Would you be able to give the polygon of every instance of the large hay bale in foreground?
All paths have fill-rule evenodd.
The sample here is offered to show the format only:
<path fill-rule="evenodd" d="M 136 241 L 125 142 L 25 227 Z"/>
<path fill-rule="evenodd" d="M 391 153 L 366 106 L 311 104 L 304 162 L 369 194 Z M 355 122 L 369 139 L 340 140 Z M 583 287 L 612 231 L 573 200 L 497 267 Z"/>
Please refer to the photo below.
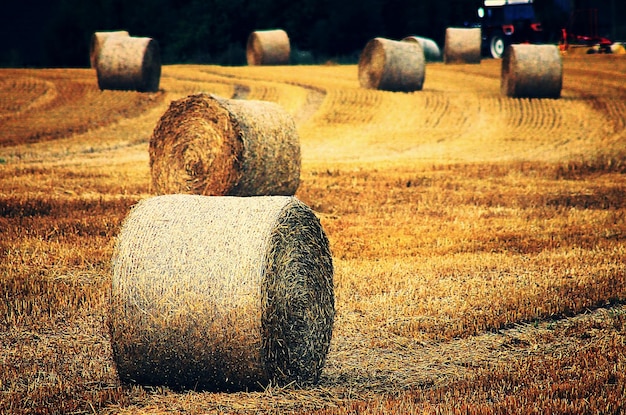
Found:
<path fill-rule="evenodd" d="M 407 42 L 397 41 L 381 38 L 374 38 L 367 43 L 361 54 L 358 65 L 358 76 L 360 84 L 363 88 L 408 92 L 422 89 L 425 76 L 425 59 L 423 50 L 420 44 L 416 42 Z"/>
<path fill-rule="evenodd" d="M 293 117 L 277 104 L 265 101 L 226 99 L 209 94 L 199 93 L 172 102 L 155 127 L 149 146 L 150 165 L 153 190 L 158 194 L 185 193 L 207 195 L 255 196 L 260 195 L 294 195 L 299 185 L 301 160 L 299 138 Z"/>
<path fill-rule="evenodd" d="M 481 59 L 481 48 L 482 40 L 480 28 L 454 28 L 450 27 L 446 29 L 443 61 L 448 64 L 462 63 L 473 64 L 480 63 Z"/>
<path fill-rule="evenodd" d="M 442 60 L 441 50 L 435 41 L 431 39 L 417 36 L 407 36 L 401 40 L 408 42 L 418 42 L 423 49 L 426 61 L 431 62 L 438 61 Z"/>
<path fill-rule="evenodd" d="M 329 348 L 334 318 L 333 266 L 328 241 L 319 221 L 308 207 L 294 197 L 280 196 L 250 197 L 212 197 L 193 195 L 165 195 L 143 200 L 132 209 L 121 228 L 112 262 L 111 329 L 114 358 L 120 378 L 124 381 L 150 385 L 166 385 L 176 389 L 238 390 L 255 389 L 271 384 L 304 386 L 318 381 Z"/>
<path fill-rule="evenodd" d="M 289 64 L 290 56 L 290 41 L 286 31 L 279 29 L 271 30 L 255 31 L 250 34 L 247 41 L 246 56 L 248 65 L 284 65 Z"/>
<path fill-rule="evenodd" d="M 142 92 L 157 92 L 159 87 L 161 72 L 161 60 L 158 42 L 152 38 L 140 37 L 109 36 L 101 45 L 96 61 L 96 66 L 98 85 L 101 90 L 107 89 L 114 90 L 132 90 Z"/>
<path fill-rule="evenodd" d="M 90 57 L 90 64 L 91 68 L 96 68 L 98 54 L 100 53 L 101 46 L 104 42 L 109 36 L 119 36 L 128 37 L 130 32 L 123 30 L 118 31 L 106 31 L 96 32 L 92 35 L 90 43 L 89 51 Z"/>
<path fill-rule="evenodd" d="M 501 70 L 501 94 L 510 97 L 545 98 L 560 98 L 562 86 L 562 74 L 563 70 L 561 54 L 557 46 L 553 45 L 541 45 L 517 44 L 508 46 L 503 56 Z"/>

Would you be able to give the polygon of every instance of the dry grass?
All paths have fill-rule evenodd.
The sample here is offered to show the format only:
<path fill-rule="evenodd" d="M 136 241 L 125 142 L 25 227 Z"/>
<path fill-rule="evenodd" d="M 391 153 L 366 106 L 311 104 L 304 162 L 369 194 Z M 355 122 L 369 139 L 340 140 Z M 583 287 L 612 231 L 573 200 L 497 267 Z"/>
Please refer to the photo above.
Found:
<path fill-rule="evenodd" d="M 0 413 L 286 413 L 468 413 L 472 414 L 531 413 L 624 413 L 626 342 L 625 331 L 626 183 L 626 60 L 621 56 L 565 57 L 561 100 L 513 99 L 500 96 L 500 61 L 485 60 L 479 65 L 429 64 L 423 91 L 403 94 L 359 88 L 356 66 L 289 67 L 289 71 L 268 67 L 164 66 L 161 92 L 151 95 L 97 90 L 93 70 L 0 70 L 2 97 L 0 122 L 6 137 L 0 155 Z M 297 196 L 316 211 L 329 238 L 335 264 L 336 326 L 320 384 L 302 390 L 274 387 L 251 393 L 174 392 L 163 387 L 143 388 L 120 384 L 113 364 L 107 314 L 114 240 L 131 205 L 150 196 L 148 141 L 153 128 L 170 101 L 200 90 L 226 96 L 261 96 L 281 104 L 296 120 L 302 148 L 302 174 Z"/>

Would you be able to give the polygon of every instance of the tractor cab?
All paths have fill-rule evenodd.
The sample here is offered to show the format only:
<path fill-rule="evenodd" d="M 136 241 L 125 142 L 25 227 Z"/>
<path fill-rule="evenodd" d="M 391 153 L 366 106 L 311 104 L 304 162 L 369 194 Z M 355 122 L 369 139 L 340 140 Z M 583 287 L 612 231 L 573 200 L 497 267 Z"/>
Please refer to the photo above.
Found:
<path fill-rule="evenodd" d="M 533 6 L 533 0 L 484 0 L 484 6 L 478 9 L 478 14 L 482 35 L 482 48 L 484 53 L 496 58 L 501 58 L 506 46 L 515 43 L 538 43 L 542 42 L 543 32 L 541 22 L 537 19 Z"/>

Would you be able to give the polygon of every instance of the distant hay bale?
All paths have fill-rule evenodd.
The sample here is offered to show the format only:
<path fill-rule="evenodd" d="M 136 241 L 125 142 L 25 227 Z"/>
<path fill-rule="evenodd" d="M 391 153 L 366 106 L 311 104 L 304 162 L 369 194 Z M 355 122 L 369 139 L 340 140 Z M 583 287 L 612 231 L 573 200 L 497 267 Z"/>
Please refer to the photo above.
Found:
<path fill-rule="evenodd" d="M 279 29 L 274 30 L 254 31 L 249 36 L 247 41 L 246 56 L 248 65 L 284 65 L 289 64 L 290 56 L 290 41 L 286 31 Z"/>
<path fill-rule="evenodd" d="M 130 32 L 123 30 L 119 31 L 103 31 L 94 33 L 91 38 L 89 51 L 90 55 L 90 62 L 91 68 L 96 68 L 97 57 L 100 51 L 101 46 L 106 39 L 110 36 L 123 36 L 128 37 Z"/>
<path fill-rule="evenodd" d="M 374 38 L 367 43 L 360 56 L 358 67 L 358 74 L 360 85 L 365 88 L 393 91 L 401 91 L 405 92 L 421 90 L 423 86 L 425 75 L 425 59 L 423 50 L 420 44 L 416 42 L 407 42 L 397 41 L 381 38 Z"/>
<path fill-rule="evenodd" d="M 100 50 L 96 60 L 96 66 L 98 85 L 101 90 L 132 90 L 142 92 L 158 92 L 161 73 L 161 62 L 159 45 L 157 41 L 151 38 L 139 37 L 109 36 L 100 46 Z"/>
<path fill-rule="evenodd" d="M 280 105 L 266 101 L 226 99 L 209 94 L 199 93 L 172 102 L 155 127 L 149 146 L 150 165 L 153 190 L 158 194 L 185 193 L 207 195 L 256 196 L 261 195 L 294 195 L 299 185 L 301 160 L 299 138 L 293 118 Z"/>
<path fill-rule="evenodd" d="M 501 94 L 510 97 L 545 98 L 559 98 L 561 94 L 563 69 L 561 55 L 557 45 L 543 45 L 515 44 L 507 47 L 502 60 L 501 73 Z"/>
<path fill-rule="evenodd" d="M 125 220 L 117 240 L 112 262 L 112 281 L 110 323 L 114 358 L 120 378 L 124 381 L 148 385 L 166 385 L 176 389 L 233 390 L 257 389 L 271 384 L 304 386 L 318 382 L 331 341 L 334 316 L 333 265 L 328 241 L 319 221 L 308 207 L 294 197 L 282 196 L 244 197 L 211 197 L 195 195 L 164 195 L 143 200 L 135 206 Z"/>
<path fill-rule="evenodd" d="M 417 36 L 408 36 L 401 40 L 408 42 L 418 42 L 423 49 L 426 61 L 431 62 L 438 61 L 442 60 L 441 52 L 439 47 L 435 41 L 431 39 Z"/>
<path fill-rule="evenodd" d="M 448 64 L 462 63 L 473 64 L 480 63 L 481 59 L 481 47 L 482 41 L 480 28 L 450 28 L 446 28 L 443 61 Z"/>

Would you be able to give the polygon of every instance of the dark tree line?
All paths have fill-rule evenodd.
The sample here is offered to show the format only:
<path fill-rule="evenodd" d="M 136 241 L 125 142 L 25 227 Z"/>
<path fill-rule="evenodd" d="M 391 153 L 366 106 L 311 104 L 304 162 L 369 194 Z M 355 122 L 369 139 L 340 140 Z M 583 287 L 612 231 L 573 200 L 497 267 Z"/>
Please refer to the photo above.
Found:
<path fill-rule="evenodd" d="M 5 4 L 0 24 L 0 47 L 0 66 L 84 67 L 88 65 L 89 42 L 93 32 L 103 30 L 128 30 L 132 36 L 149 36 L 159 41 L 163 63 L 213 63 L 229 65 L 245 64 L 245 47 L 247 38 L 252 31 L 275 28 L 284 29 L 290 37 L 292 49 L 307 52 L 316 63 L 329 59 L 354 61 L 368 40 L 377 36 L 399 39 L 409 35 L 430 37 L 442 46 L 446 27 L 463 25 L 476 20 L 476 12 L 482 0 L 131 0 L 23 0 Z M 550 15 L 550 0 L 536 0 L 537 9 L 551 20 L 559 17 Z M 598 0 L 593 3 L 615 3 L 616 0 Z M 617 0 L 622 13 L 626 2 Z"/>

